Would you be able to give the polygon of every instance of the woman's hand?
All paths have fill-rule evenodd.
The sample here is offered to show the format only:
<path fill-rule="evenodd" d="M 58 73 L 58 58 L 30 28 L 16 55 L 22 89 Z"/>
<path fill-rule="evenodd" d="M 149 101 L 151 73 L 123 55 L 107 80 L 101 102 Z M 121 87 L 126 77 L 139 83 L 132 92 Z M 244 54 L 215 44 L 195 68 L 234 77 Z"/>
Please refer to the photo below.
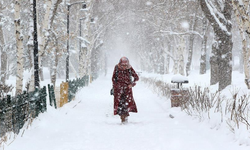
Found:
<path fill-rule="evenodd" d="M 135 82 L 131 82 L 133 83 L 131 84 L 127 87 L 131 88 L 135 86 L 137 84 Z"/>

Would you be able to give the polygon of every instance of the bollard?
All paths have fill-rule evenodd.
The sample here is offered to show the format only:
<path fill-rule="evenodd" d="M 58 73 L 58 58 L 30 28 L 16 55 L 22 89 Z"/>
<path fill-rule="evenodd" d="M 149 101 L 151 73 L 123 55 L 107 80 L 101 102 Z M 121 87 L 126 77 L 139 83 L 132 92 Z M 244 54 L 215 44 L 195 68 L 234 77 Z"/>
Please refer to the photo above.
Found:
<path fill-rule="evenodd" d="M 68 102 L 68 95 L 69 83 L 67 82 L 62 82 L 60 85 L 60 102 L 59 107 L 61 107 Z"/>
<path fill-rule="evenodd" d="M 43 113 L 47 111 L 47 105 L 46 98 L 47 94 L 46 91 L 46 87 L 44 86 L 40 91 L 40 100 L 41 112 Z"/>

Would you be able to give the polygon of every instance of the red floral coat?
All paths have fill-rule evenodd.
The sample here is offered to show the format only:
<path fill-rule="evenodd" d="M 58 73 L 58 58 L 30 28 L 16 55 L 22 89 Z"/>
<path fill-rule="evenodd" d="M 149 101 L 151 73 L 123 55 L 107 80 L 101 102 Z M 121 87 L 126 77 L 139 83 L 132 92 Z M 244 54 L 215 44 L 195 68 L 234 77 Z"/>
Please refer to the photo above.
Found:
<path fill-rule="evenodd" d="M 139 80 L 139 77 L 131 66 L 127 69 L 123 70 L 118 66 L 120 65 L 116 65 L 113 73 L 112 80 L 114 91 L 114 115 L 118 115 L 117 111 L 119 103 L 121 99 L 121 97 L 123 94 L 126 98 L 127 111 L 130 112 L 137 112 L 137 109 L 136 104 L 133 97 L 132 88 L 129 88 L 128 86 L 133 83 L 134 83 Z M 130 80 L 130 76 L 134 77 L 133 78 L 133 81 Z M 116 68 L 117 66 L 117 70 Z M 129 70 L 130 68 L 130 72 Z"/>

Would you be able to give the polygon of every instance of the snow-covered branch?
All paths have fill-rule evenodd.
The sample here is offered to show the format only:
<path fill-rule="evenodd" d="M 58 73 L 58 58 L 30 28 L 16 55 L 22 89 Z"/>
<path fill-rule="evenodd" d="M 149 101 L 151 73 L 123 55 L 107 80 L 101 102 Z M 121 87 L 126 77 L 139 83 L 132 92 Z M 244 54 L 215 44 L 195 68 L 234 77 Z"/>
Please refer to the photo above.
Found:
<path fill-rule="evenodd" d="M 161 31 L 157 31 L 153 33 L 165 33 L 167 35 L 182 35 L 180 36 L 193 34 L 200 36 L 198 37 L 202 38 L 204 37 L 198 32 L 196 31 L 191 31 L 181 32 L 169 31 L 159 30 Z"/>

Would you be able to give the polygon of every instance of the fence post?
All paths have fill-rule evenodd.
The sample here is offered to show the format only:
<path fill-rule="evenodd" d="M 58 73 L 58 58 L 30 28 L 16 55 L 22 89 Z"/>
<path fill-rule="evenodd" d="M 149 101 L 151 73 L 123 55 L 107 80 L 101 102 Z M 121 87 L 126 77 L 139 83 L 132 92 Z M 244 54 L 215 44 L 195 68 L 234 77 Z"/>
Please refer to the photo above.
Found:
<path fill-rule="evenodd" d="M 5 110 L 6 108 L 4 99 L 1 99 L 0 102 L 0 135 L 2 136 L 6 133 L 5 128 L 5 121 L 4 123 L 5 119 Z"/>
<path fill-rule="evenodd" d="M 46 110 L 47 112 L 47 107 L 46 98 L 47 94 L 46 93 L 46 86 L 44 86 L 40 91 L 40 99 L 41 111 L 43 114 Z"/>
<path fill-rule="evenodd" d="M 68 84 L 68 101 L 69 103 L 72 99 L 73 95 L 73 86 L 74 82 L 73 81 L 69 81 Z"/>
<path fill-rule="evenodd" d="M 48 85 L 49 97 L 51 107 L 54 103 L 55 110 L 56 109 L 57 109 L 56 101 L 55 96 L 54 88 L 52 84 L 51 87 L 49 83 Z"/>
<path fill-rule="evenodd" d="M 39 114 L 41 109 L 40 102 L 40 92 L 38 88 L 36 88 L 33 96 L 35 101 L 35 116 L 36 118 Z"/>
<path fill-rule="evenodd" d="M 15 134 L 18 134 L 19 129 L 18 116 L 18 107 L 17 98 L 15 97 L 13 98 L 12 99 L 13 105 L 14 105 L 12 109 L 13 109 L 12 118 L 13 126 L 13 130 Z"/>
<path fill-rule="evenodd" d="M 69 83 L 67 82 L 62 82 L 60 85 L 60 102 L 59 107 L 61 107 L 68 102 L 68 95 Z"/>
<path fill-rule="evenodd" d="M 57 107 L 55 95 L 54 88 L 52 84 L 52 89 L 51 93 L 52 101 L 54 102 L 54 106 L 56 110 L 57 108 Z"/>
<path fill-rule="evenodd" d="M 29 98 L 29 113 L 33 119 L 34 117 L 35 119 L 35 112 L 36 107 L 35 103 L 36 105 L 35 101 L 36 103 L 34 95 L 36 93 L 34 90 L 33 92 L 29 92 L 28 94 Z"/>
<path fill-rule="evenodd" d="M 24 123 L 28 120 L 29 112 L 29 101 L 28 100 L 29 96 L 27 92 L 25 91 L 22 95 L 22 100 L 21 109 L 23 113 L 22 120 L 24 122 L 22 122 L 24 126 Z"/>
<path fill-rule="evenodd" d="M 85 77 L 82 77 L 80 80 L 81 87 L 84 87 L 85 85 Z"/>
<path fill-rule="evenodd" d="M 16 115 L 17 119 L 16 117 L 17 121 L 17 126 L 18 124 L 17 129 L 17 135 L 22 127 L 22 119 L 21 115 L 22 117 L 21 113 L 23 113 L 21 111 L 22 97 L 21 95 L 17 95 L 16 99 L 17 98 L 16 100 L 17 104 L 17 117 Z"/>
<path fill-rule="evenodd" d="M 49 83 L 48 86 L 49 98 L 50 106 L 52 106 L 52 100 L 51 91 L 51 87 Z"/>

